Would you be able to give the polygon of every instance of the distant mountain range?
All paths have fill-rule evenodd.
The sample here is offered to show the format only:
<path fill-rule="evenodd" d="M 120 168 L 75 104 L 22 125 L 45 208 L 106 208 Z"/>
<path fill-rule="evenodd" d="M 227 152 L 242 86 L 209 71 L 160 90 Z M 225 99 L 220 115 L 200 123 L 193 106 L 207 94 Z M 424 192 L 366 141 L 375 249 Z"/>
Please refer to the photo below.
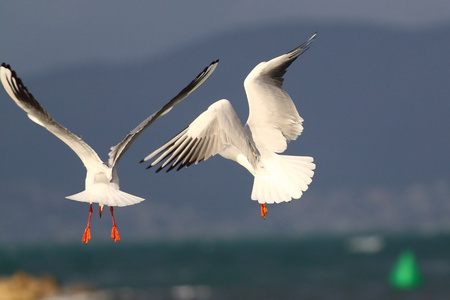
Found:
<path fill-rule="evenodd" d="M 214 59 L 221 59 L 216 72 L 204 85 L 141 135 L 118 164 L 122 190 L 146 198 L 145 203 L 115 210 L 118 227 L 123 240 L 153 237 L 228 236 L 244 235 L 334 233 L 401 230 L 450 230 L 450 162 L 448 158 L 450 117 L 450 26 L 415 32 L 392 30 L 355 24 L 335 25 L 290 23 L 259 28 L 252 28 L 211 37 L 136 64 L 105 65 L 94 62 L 61 68 L 34 78 L 22 78 L 28 88 L 57 121 L 82 137 L 105 159 L 110 147 L 118 142 L 141 121 L 165 103 Z M 240 166 L 218 157 L 179 172 L 156 174 L 138 161 L 181 130 L 212 103 L 222 98 L 230 100 L 244 124 L 248 111 L 243 85 L 244 78 L 257 63 L 285 53 L 308 39 L 316 30 L 318 35 L 311 48 L 291 66 L 285 76 L 285 86 L 305 121 L 303 134 L 289 145 L 287 154 L 314 156 L 317 166 L 313 182 L 302 198 L 289 204 L 270 205 L 267 220 L 259 220 L 259 206 L 250 200 L 253 177 Z M 0 173 L 1 204 L 0 217 L 0 241 L 56 240 L 69 241 L 80 239 L 88 216 L 88 205 L 63 199 L 83 189 L 85 171 L 77 157 L 59 140 L 29 120 L 5 93 L 0 92 L 0 130 L 2 167 Z M 111 221 L 106 213 L 100 221 L 94 217 L 92 226 L 93 241 L 108 239 Z"/>

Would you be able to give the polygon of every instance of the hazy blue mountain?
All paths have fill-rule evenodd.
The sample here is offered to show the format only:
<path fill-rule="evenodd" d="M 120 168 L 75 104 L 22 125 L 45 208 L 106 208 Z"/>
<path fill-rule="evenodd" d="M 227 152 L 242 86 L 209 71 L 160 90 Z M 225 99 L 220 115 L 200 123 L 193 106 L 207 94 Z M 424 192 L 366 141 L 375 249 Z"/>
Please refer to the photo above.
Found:
<path fill-rule="evenodd" d="M 399 31 L 356 25 L 290 23 L 229 33 L 211 37 L 136 64 L 103 65 L 93 62 L 64 68 L 33 78 L 22 78 L 29 89 L 54 118 L 86 141 L 106 160 L 109 147 L 118 142 L 141 121 L 163 105 L 214 59 L 220 58 L 219 67 L 207 83 L 143 133 L 121 160 L 119 170 L 122 190 L 146 198 L 145 203 L 115 210 L 119 231 L 123 239 L 170 235 L 174 237 L 198 235 L 280 234 L 377 230 L 444 230 L 450 228 L 450 163 L 448 158 L 449 140 L 450 92 L 450 26 L 417 32 Z M 254 178 L 242 167 L 218 157 L 178 172 L 156 174 L 138 161 L 180 131 L 211 104 L 224 97 L 230 100 L 244 124 L 248 111 L 243 85 L 244 78 L 257 63 L 285 53 L 308 39 L 315 31 L 319 33 L 311 48 L 292 65 L 285 76 L 285 86 L 305 121 L 303 134 L 289 145 L 287 154 L 314 156 L 317 166 L 313 182 L 303 197 L 289 204 L 271 205 L 266 221 L 259 220 L 259 206 L 249 199 Z M 0 241 L 38 239 L 74 240 L 81 237 L 88 216 L 88 205 L 63 199 L 67 195 L 82 191 L 84 184 L 85 169 L 74 153 L 55 137 L 27 119 L 24 113 L 2 92 L 0 136 L 2 143 Z M 111 222 L 106 213 L 100 221 L 95 217 L 91 227 L 94 240 L 108 238 Z"/>

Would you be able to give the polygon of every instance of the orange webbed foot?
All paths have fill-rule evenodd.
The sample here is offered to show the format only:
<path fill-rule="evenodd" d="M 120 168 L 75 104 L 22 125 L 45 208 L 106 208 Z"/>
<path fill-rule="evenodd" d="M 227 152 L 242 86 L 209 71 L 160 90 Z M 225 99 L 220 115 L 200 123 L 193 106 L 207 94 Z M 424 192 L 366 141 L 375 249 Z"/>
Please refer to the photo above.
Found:
<path fill-rule="evenodd" d="M 264 204 L 260 204 L 261 208 L 261 216 L 264 220 L 266 217 L 266 215 L 268 212 L 267 206 Z"/>
<path fill-rule="evenodd" d="M 120 241 L 120 237 L 117 229 L 115 220 L 114 217 L 113 208 L 111 205 L 110 210 L 112 218 L 113 228 L 112 226 L 111 237 L 115 242 Z"/>
<path fill-rule="evenodd" d="M 91 239 L 90 226 L 90 222 L 93 210 L 92 209 L 92 204 L 90 204 L 89 215 L 87 225 L 84 232 L 82 240 L 82 242 L 85 242 L 87 244 L 90 239 Z"/>
<path fill-rule="evenodd" d="M 88 227 L 86 227 L 86 228 L 83 235 L 82 242 L 85 242 L 87 244 L 91 238 L 90 228 Z"/>
<path fill-rule="evenodd" d="M 114 225 L 111 232 L 111 238 L 114 239 L 115 242 L 120 241 L 120 237 L 116 226 Z"/>

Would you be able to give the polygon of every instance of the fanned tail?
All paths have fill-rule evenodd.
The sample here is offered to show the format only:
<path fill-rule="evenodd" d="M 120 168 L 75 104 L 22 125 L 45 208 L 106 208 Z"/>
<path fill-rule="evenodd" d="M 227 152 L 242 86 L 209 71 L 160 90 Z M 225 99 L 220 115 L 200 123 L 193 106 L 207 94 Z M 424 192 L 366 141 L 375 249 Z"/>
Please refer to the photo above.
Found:
<path fill-rule="evenodd" d="M 96 187 L 95 189 L 85 190 L 79 193 L 65 197 L 68 199 L 82 202 L 93 203 L 97 203 L 109 206 L 115 206 L 119 207 L 132 205 L 141 202 L 146 199 L 139 197 L 135 196 L 122 191 L 112 186 L 104 184 L 101 188 Z"/>
<path fill-rule="evenodd" d="M 314 174 L 315 165 L 312 157 L 302 156 L 297 156 L 279 155 L 274 153 L 271 157 L 262 161 L 264 168 L 259 168 L 255 174 L 254 183 L 251 198 L 261 203 L 275 203 L 288 202 L 294 199 L 298 199 L 302 196 L 303 192 L 307 190 Z"/>

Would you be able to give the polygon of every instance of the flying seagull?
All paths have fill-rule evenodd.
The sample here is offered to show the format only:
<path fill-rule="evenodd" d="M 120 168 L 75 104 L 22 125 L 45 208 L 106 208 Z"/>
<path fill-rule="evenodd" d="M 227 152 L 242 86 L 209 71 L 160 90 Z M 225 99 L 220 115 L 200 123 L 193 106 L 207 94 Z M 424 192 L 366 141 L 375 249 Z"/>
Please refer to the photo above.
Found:
<path fill-rule="evenodd" d="M 119 143 L 110 149 L 108 162 L 104 163 L 93 149 L 78 136 L 69 131 L 54 120 L 50 115 L 35 99 L 9 65 L 3 63 L 0 68 L 0 79 L 6 91 L 19 107 L 23 109 L 32 121 L 42 126 L 64 142 L 78 155 L 87 170 L 84 191 L 65 197 L 72 200 L 90 203 L 88 222 L 81 241 L 87 243 L 91 239 L 90 228 L 90 221 L 92 213 L 92 203 L 98 203 L 101 216 L 104 205 L 110 206 L 110 210 L 113 224 L 111 237 L 116 243 L 120 238 L 114 218 L 113 206 L 126 206 L 138 203 L 145 199 L 124 192 L 119 190 L 119 179 L 117 173 L 116 166 L 121 157 L 139 135 L 156 120 L 171 110 L 173 106 L 181 101 L 205 82 L 214 71 L 218 63 L 217 59 L 207 67 L 177 95 L 160 109 L 148 117 L 134 129 Z"/>
<path fill-rule="evenodd" d="M 311 182 L 314 174 L 315 165 L 311 156 L 298 156 L 278 155 L 286 150 L 288 142 L 297 138 L 303 130 L 302 124 L 303 120 L 299 115 L 293 101 L 282 87 L 287 68 L 303 53 L 308 49 L 317 34 L 314 34 L 309 40 L 291 51 L 267 62 L 261 62 L 249 73 L 244 82 L 244 86 L 249 106 L 249 115 L 246 125 L 243 126 L 231 104 L 228 100 L 224 99 L 217 101 L 201 114 L 185 129 L 162 146 L 144 158 L 141 163 L 156 158 L 147 168 L 157 165 L 162 162 L 156 173 L 168 166 L 166 173 L 178 166 L 177 171 L 184 167 L 197 163 L 217 154 L 238 163 L 248 170 L 254 177 L 254 181 L 251 199 L 259 202 L 261 210 L 261 217 L 265 218 L 267 211 L 266 204 L 285 202 L 300 198 Z"/>

